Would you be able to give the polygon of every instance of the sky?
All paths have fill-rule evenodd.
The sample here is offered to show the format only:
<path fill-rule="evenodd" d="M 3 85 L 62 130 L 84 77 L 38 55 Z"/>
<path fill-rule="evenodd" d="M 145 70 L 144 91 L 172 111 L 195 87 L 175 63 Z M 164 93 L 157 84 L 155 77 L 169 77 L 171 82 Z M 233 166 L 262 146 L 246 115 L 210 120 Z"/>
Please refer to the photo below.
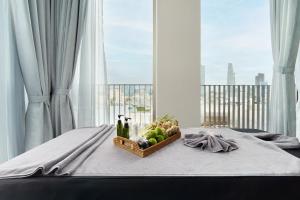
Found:
<path fill-rule="evenodd" d="M 108 76 L 108 83 L 152 83 L 152 58 L 153 40 L 153 9 L 152 0 L 103 0 L 104 39 Z"/>
<path fill-rule="evenodd" d="M 206 66 L 206 84 L 226 84 L 227 63 L 232 62 L 236 76 L 236 84 L 254 84 L 254 78 L 257 73 L 265 73 L 266 80 L 270 85 L 272 73 L 272 59 L 268 0 L 201 0 L 201 63 Z M 153 23 L 153 9 L 152 0 L 104 0 L 104 39 L 108 72 L 108 79 L 109 83 L 151 83 L 152 79 Z"/>
<path fill-rule="evenodd" d="M 201 51 L 201 63 L 206 66 L 206 84 L 226 84 L 227 63 L 232 62 L 236 76 L 236 84 L 254 84 L 255 76 L 258 72 L 265 73 L 266 80 L 270 85 L 272 76 L 272 67 L 273 63 L 272 58 L 269 10 L 269 0 L 202 0 L 201 15 Z"/>

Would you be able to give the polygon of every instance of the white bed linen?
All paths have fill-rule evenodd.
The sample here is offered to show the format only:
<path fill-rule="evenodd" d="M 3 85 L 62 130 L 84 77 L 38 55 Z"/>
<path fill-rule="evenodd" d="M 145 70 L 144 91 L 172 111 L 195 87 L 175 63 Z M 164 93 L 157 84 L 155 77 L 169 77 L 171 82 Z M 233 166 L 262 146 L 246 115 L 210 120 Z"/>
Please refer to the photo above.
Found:
<path fill-rule="evenodd" d="M 248 134 L 237 132 L 227 128 L 222 128 L 218 129 L 212 129 L 212 131 L 223 136 L 228 139 L 234 139 L 240 148 L 231 152 L 213 153 L 195 148 L 190 148 L 183 145 L 182 138 L 145 158 L 141 158 L 128 152 L 114 146 L 112 142 L 113 134 L 100 146 L 96 150 L 74 173 L 73 176 L 264 176 L 296 176 L 300 175 L 300 159 L 284 151 L 273 144 L 267 143 Z M 205 130 L 205 128 L 190 128 L 181 130 L 183 134 L 190 133 L 197 133 L 201 130 Z"/>
<path fill-rule="evenodd" d="M 0 165 L 0 178 L 18 178 L 27 177 L 38 174 L 44 176 L 53 175 L 57 176 L 70 174 L 82 164 L 82 162 L 94 151 L 98 144 L 99 146 L 114 129 L 112 126 L 104 125 L 96 128 L 83 128 L 70 131 L 37 147 L 18 156 Z"/>
<path fill-rule="evenodd" d="M 182 138 L 145 158 L 141 158 L 128 152 L 118 148 L 113 144 L 112 140 L 115 135 L 114 127 L 104 125 L 97 128 L 87 128 L 74 130 L 67 133 L 13 159 L 1 165 L 0 166 L 0 178 L 19 178 L 31 176 L 37 172 L 41 175 L 52 175 L 59 176 L 63 175 L 82 176 L 296 176 L 300 175 L 300 159 L 289 154 L 272 144 L 260 140 L 249 134 L 241 133 L 226 128 L 218 129 L 210 129 L 217 134 L 220 134 L 229 139 L 234 139 L 240 148 L 231 152 L 213 153 L 195 148 L 190 148 L 183 145 Z M 204 128 L 181 129 L 183 134 L 190 133 L 197 133 Z"/>

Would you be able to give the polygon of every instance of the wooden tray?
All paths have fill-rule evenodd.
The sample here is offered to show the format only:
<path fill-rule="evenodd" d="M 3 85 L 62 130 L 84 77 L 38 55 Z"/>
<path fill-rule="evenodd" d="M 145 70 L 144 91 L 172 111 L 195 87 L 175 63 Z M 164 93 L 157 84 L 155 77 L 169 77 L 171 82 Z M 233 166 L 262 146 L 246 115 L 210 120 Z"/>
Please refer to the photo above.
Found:
<path fill-rule="evenodd" d="M 181 137 L 181 133 L 179 132 L 174 135 L 156 144 L 145 149 L 140 149 L 137 143 L 133 141 L 126 138 L 120 137 L 118 136 L 113 139 L 114 144 L 120 148 L 121 148 L 130 152 L 136 155 L 141 157 L 145 157 L 151 154 L 169 144 L 173 142 Z"/>

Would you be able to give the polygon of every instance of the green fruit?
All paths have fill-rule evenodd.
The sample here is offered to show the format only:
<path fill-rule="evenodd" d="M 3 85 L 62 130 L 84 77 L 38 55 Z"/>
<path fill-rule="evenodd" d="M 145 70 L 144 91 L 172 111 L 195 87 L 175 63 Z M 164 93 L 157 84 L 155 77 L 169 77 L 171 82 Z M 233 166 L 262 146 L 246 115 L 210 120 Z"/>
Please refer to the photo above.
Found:
<path fill-rule="evenodd" d="M 162 135 L 163 133 L 162 129 L 158 127 L 156 128 L 155 129 L 155 130 L 157 134 L 158 135 Z"/>
<path fill-rule="evenodd" d="M 164 140 L 165 139 L 163 135 L 158 135 L 156 138 L 156 139 L 158 143 Z"/>
<path fill-rule="evenodd" d="M 149 140 L 151 138 L 155 138 L 157 135 L 156 131 L 152 130 L 150 131 L 148 131 L 145 136 L 147 137 L 145 138 Z"/>
<path fill-rule="evenodd" d="M 157 144 L 157 140 L 154 138 L 150 138 L 148 141 L 151 146 Z"/>

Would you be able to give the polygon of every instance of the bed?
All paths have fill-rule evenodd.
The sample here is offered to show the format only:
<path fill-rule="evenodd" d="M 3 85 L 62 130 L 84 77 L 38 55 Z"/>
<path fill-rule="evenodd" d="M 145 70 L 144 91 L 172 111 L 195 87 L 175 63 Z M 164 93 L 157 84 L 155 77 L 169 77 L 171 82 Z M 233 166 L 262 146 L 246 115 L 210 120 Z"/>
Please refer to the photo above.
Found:
<path fill-rule="evenodd" d="M 180 140 L 146 158 L 140 158 L 113 146 L 111 139 L 116 135 L 113 130 L 104 137 L 99 137 L 96 147 L 86 155 L 87 149 L 82 147 L 85 145 L 79 145 L 82 151 L 72 158 L 77 162 L 65 162 L 67 167 L 57 168 L 63 164 L 48 168 L 44 164 L 45 170 L 28 171 L 28 165 L 24 174 L 24 168 L 18 168 L 16 162 L 22 167 L 24 161 L 37 164 L 32 169 L 41 166 L 43 159 L 39 154 L 43 151 L 47 152 L 56 145 L 61 145 L 67 138 L 70 143 L 75 143 L 80 136 L 78 130 L 65 136 L 53 140 L 33 150 L 25 155 L 18 157 L 6 165 L 10 167 L 10 171 L 5 171 L 5 164 L 0 166 L 0 199 L 88 199 L 184 199 L 190 198 L 221 199 L 299 199 L 300 173 L 300 159 L 270 144 L 266 144 L 262 141 L 247 134 L 227 129 L 219 129 L 226 137 L 230 136 L 237 140 L 241 149 L 228 153 L 211 153 L 185 147 Z M 182 130 L 183 134 L 187 132 L 197 132 L 198 128 Z M 252 151 L 249 145 L 254 145 L 255 149 L 264 149 L 257 151 Z M 88 132 L 93 129 L 86 129 L 80 132 Z M 248 158 L 240 158 L 242 154 Z M 78 136 L 73 141 L 74 135 Z M 11 166 L 16 166 L 12 171 Z"/>

